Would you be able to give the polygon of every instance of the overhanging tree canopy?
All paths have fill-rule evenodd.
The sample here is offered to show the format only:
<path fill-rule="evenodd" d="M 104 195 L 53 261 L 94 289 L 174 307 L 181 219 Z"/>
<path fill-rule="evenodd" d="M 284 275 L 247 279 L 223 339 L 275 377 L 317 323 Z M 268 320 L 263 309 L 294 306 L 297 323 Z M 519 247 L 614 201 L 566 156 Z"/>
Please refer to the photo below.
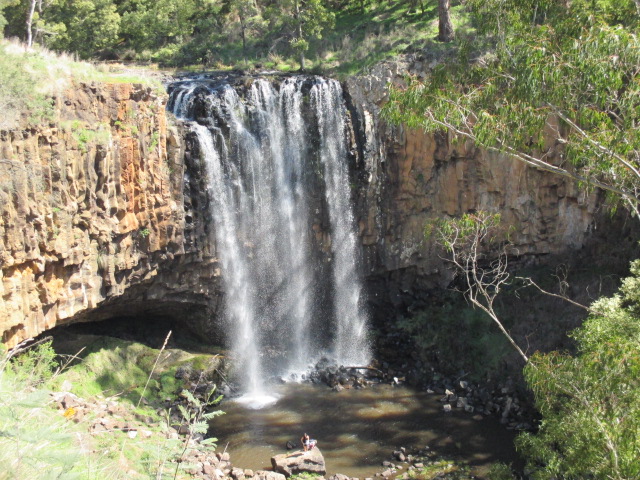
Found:
<path fill-rule="evenodd" d="M 502 152 L 536 167 L 572 178 L 584 184 L 602 188 L 624 202 L 636 215 L 640 216 L 640 43 L 637 32 L 640 17 L 634 0 L 575 0 L 570 3 L 558 0 L 471 0 L 469 4 L 475 15 L 479 32 L 473 43 L 462 41 L 457 61 L 440 65 L 425 82 L 412 81 L 407 89 L 393 89 L 385 113 L 390 120 L 430 131 L 447 129 L 488 149 Z M 553 156 L 568 160 L 573 166 L 549 160 Z M 483 43 L 490 45 L 489 52 L 481 52 Z M 549 147 L 549 131 L 556 143 Z"/>

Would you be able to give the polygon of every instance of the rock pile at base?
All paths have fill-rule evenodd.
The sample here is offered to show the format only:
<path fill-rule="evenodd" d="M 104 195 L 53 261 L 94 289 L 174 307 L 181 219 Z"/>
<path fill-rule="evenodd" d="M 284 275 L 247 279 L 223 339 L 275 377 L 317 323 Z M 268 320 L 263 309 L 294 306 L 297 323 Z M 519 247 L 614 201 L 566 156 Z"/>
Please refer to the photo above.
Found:
<path fill-rule="evenodd" d="M 326 475 L 326 469 L 324 457 L 318 448 L 314 448 L 308 451 L 297 451 L 290 453 L 283 454 L 272 457 L 271 461 L 274 471 L 281 473 L 288 477 L 289 476 L 301 473 L 307 473 L 319 475 Z"/>

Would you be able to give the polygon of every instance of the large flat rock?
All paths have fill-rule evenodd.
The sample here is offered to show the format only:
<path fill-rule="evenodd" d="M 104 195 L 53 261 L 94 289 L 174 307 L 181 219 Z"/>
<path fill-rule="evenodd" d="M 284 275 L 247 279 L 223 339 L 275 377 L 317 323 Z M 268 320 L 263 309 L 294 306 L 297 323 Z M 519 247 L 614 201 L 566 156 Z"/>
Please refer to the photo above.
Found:
<path fill-rule="evenodd" d="M 298 451 L 285 454 L 277 455 L 271 458 L 271 461 L 274 471 L 281 473 L 288 477 L 288 476 L 305 472 L 321 475 L 326 474 L 325 460 L 318 447 L 306 452 Z"/>

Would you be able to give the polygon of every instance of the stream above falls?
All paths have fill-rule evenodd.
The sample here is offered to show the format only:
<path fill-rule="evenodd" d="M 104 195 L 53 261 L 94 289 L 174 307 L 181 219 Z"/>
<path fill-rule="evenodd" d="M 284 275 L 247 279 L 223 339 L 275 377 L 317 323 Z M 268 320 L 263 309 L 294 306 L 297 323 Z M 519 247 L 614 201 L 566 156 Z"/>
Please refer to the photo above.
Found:
<path fill-rule="evenodd" d="M 318 440 L 318 446 L 325 457 L 328 475 L 339 473 L 358 478 L 372 477 L 383 469 L 382 460 L 391 460 L 392 451 L 404 446 L 409 451 L 427 446 L 439 455 L 456 459 L 470 466 L 474 474 L 483 476 L 492 462 L 518 463 L 513 444 L 515 433 L 504 428 L 495 418 L 477 416 L 458 410 L 444 414 L 438 395 L 417 392 L 408 388 L 389 385 L 379 385 L 364 389 L 350 389 L 336 392 L 326 387 L 303 384 L 283 384 L 273 391 L 280 398 L 275 404 L 256 411 L 234 401 L 224 402 L 221 407 L 227 414 L 212 420 L 209 433 L 219 439 L 217 451 L 230 451 L 234 466 L 257 470 L 271 467 L 270 457 L 285 452 L 287 440 L 297 444 L 303 432 Z"/>

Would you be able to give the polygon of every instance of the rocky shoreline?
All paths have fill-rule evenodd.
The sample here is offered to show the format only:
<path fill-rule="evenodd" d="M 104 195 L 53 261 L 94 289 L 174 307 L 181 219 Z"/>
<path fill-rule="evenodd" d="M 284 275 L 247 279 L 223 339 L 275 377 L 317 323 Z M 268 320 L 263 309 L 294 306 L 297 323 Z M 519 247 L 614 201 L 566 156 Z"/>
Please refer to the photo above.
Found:
<path fill-rule="evenodd" d="M 364 388 L 378 384 L 402 385 L 407 384 L 415 388 L 437 396 L 436 400 L 442 404 L 442 413 L 448 413 L 457 408 L 475 416 L 495 416 L 509 430 L 534 430 L 536 421 L 535 413 L 526 398 L 518 392 L 516 383 L 510 378 L 493 385 L 483 385 L 479 383 L 436 375 L 433 375 L 431 381 L 420 385 L 413 384 L 406 379 L 415 373 L 411 368 L 406 368 L 406 373 L 401 370 L 394 370 L 387 364 L 374 361 L 371 366 L 363 367 L 359 366 L 351 367 L 339 366 L 324 357 L 315 365 L 314 369 L 298 378 L 280 378 L 280 382 L 297 381 L 328 386 L 337 392 L 351 388 Z"/>
<path fill-rule="evenodd" d="M 283 480 L 292 475 L 303 473 L 325 478 L 326 469 L 321 452 L 316 448 L 309 452 L 289 452 L 272 458 L 273 471 L 245 469 L 232 464 L 230 452 L 225 450 L 216 452 L 209 446 L 205 435 L 193 432 L 190 424 L 181 413 L 181 408 L 189 408 L 190 400 L 184 394 L 165 399 L 162 406 L 155 408 L 161 420 L 142 414 L 114 397 L 97 397 L 89 400 L 81 398 L 67 391 L 52 393 L 52 400 L 64 417 L 71 421 L 85 425 L 88 438 L 98 438 L 106 435 L 120 436 L 133 442 L 164 444 L 169 441 L 185 450 L 181 456 L 165 459 L 170 470 L 180 463 L 181 470 L 193 478 L 208 480 Z M 433 394 L 433 401 L 442 403 L 443 416 L 457 408 L 480 418 L 484 415 L 498 415 L 507 428 L 518 429 L 531 428 L 525 416 L 526 412 L 518 398 L 509 386 L 505 386 L 496 394 L 469 382 L 459 381 L 456 389 L 449 381 L 434 386 L 426 392 Z M 378 368 L 346 368 L 320 362 L 315 370 L 304 376 L 303 381 L 324 384 L 336 391 L 352 388 L 365 388 L 384 383 L 399 385 L 405 381 L 402 377 L 390 377 Z M 390 453 L 389 458 L 381 461 L 379 471 L 371 478 L 398 479 L 408 480 L 424 469 L 437 468 L 446 474 L 450 462 L 440 459 L 437 453 L 426 446 L 413 450 L 402 447 Z M 178 368 L 175 377 L 190 387 L 197 402 L 204 406 L 215 389 L 215 384 L 205 378 L 204 372 L 191 368 Z M 325 480 L 360 480 L 339 473 L 329 476 Z M 221 390 L 229 390 L 232 386 L 225 385 Z"/>

